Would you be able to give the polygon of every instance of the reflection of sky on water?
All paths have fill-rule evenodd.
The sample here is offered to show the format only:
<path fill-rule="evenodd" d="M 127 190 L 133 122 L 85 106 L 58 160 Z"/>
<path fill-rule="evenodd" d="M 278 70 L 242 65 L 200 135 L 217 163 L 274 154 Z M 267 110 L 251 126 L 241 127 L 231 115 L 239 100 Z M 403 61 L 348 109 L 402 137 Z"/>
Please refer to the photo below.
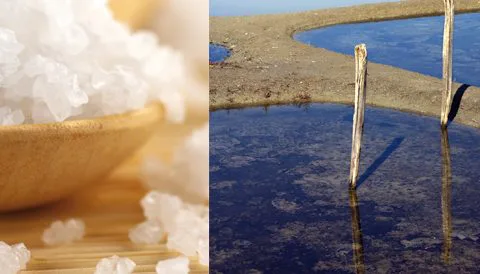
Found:
<path fill-rule="evenodd" d="M 209 62 L 214 63 L 223 61 L 230 56 L 230 51 L 225 47 L 220 45 L 214 44 L 209 44 Z"/>
<path fill-rule="evenodd" d="M 436 17 L 420 18 L 372 23 L 341 25 L 308 31 L 296 34 L 295 39 L 313 46 L 319 47 L 346 54 L 352 54 L 355 44 L 366 43 L 369 54 L 369 60 L 380 63 L 394 66 L 440 78 L 442 74 L 443 17 Z M 473 85 L 480 86 L 480 32 L 480 14 L 465 14 L 455 16 L 453 71 L 455 81 Z"/>
<path fill-rule="evenodd" d="M 369 3 L 390 2 L 394 2 L 399 0 L 210 0 L 210 16 L 230 16 L 249 15 L 266 14 L 281 13 L 305 11 L 307 10 L 328 8 L 349 6 Z"/>
<path fill-rule="evenodd" d="M 349 106 L 325 104 L 314 104 L 303 109 L 287 106 L 211 112 L 210 118 L 210 207 L 210 273 L 354 273 L 352 243 L 352 213 L 349 203 L 348 183 L 353 109 Z M 449 128 L 451 159 L 451 187 L 445 187 L 442 177 L 442 137 L 438 119 L 383 109 L 367 108 L 359 176 L 365 180 L 358 190 L 359 213 L 362 231 L 366 273 L 479 273 L 480 249 L 480 212 L 477 207 L 480 193 L 480 171 L 477 164 L 480 160 L 480 130 L 452 124 Z M 448 264 L 441 259 L 445 241 L 443 217 L 452 215 L 452 258 Z M 451 210 L 442 208 L 442 198 L 451 195 Z"/>

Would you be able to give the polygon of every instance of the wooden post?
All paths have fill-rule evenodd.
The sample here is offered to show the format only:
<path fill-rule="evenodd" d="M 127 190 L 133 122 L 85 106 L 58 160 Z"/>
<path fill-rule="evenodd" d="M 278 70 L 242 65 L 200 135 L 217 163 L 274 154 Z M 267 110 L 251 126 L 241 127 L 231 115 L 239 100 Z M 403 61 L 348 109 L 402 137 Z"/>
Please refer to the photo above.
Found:
<path fill-rule="evenodd" d="M 361 228 L 360 215 L 357 196 L 355 188 L 350 188 L 349 190 L 351 214 L 352 218 L 352 237 L 353 241 L 352 246 L 354 258 L 353 259 L 354 261 L 355 271 L 357 274 L 361 274 L 365 273 L 364 253 L 363 242 L 363 238 Z"/>
<path fill-rule="evenodd" d="M 450 112 L 452 99 L 452 65 L 453 43 L 454 15 L 454 0 L 444 0 L 445 16 L 444 28 L 443 45 L 443 82 L 444 88 L 442 96 L 441 123 L 441 127 L 446 127 L 448 122 L 448 116 Z"/>
<path fill-rule="evenodd" d="M 360 44 L 355 47 L 355 99 L 352 136 L 352 147 L 351 156 L 350 175 L 349 182 L 351 187 L 356 187 L 357 182 L 361 148 L 361 144 L 364 124 L 364 116 L 366 96 L 367 76 L 367 52 L 365 44 Z"/>
<path fill-rule="evenodd" d="M 449 262 L 451 256 L 452 240 L 452 226 L 451 197 L 452 179 L 451 162 L 449 141 L 447 128 L 442 128 L 442 139 L 441 143 L 442 157 L 442 195 L 441 199 L 442 215 L 442 223 L 443 239 L 444 243 L 443 246 L 442 257 L 445 263 Z"/>

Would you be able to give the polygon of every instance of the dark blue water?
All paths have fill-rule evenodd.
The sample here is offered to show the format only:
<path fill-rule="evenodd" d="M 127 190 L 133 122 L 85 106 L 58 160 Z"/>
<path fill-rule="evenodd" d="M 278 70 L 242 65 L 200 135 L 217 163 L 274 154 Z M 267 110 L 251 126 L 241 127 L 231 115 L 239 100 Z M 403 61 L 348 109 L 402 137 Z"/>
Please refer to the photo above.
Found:
<path fill-rule="evenodd" d="M 212 112 L 210 118 L 210 204 L 211 208 L 210 223 L 211 273 L 353 273 L 365 269 L 366 273 L 478 273 L 480 269 L 480 203 L 478 199 L 480 192 L 480 130 L 452 124 L 447 133 L 442 134 L 437 119 L 382 109 L 368 108 L 366 112 L 365 131 L 360 168 L 361 185 L 356 193 L 350 193 L 347 186 L 351 145 L 352 107 L 340 105 L 315 104 L 303 107 L 287 106 Z M 352 241 L 360 248 L 356 253 L 352 248 Z"/>
<path fill-rule="evenodd" d="M 224 60 L 230 56 L 230 52 L 229 49 L 223 46 L 216 44 L 209 44 L 209 62 L 212 63 L 216 63 L 224 61 Z"/>
<path fill-rule="evenodd" d="M 311 0 L 210 0 L 210 15 L 215 16 L 235 16 L 248 15 L 269 14 L 280 13 L 297 12 L 316 9 L 320 9 L 340 7 L 357 5 L 370 3 L 391 2 L 395 2 L 399 0 L 320 0 L 315 1 Z"/>
<path fill-rule="evenodd" d="M 356 44 L 367 43 L 370 61 L 398 67 L 412 71 L 440 78 L 442 74 L 442 49 L 444 16 L 439 17 L 432 17 L 369 23 L 341 25 L 307 31 L 295 34 L 294 38 L 299 41 L 317 47 L 325 48 L 340 53 L 353 55 L 353 49 Z M 480 32 L 480 14 L 464 14 L 455 16 L 453 67 L 453 75 L 456 82 L 480 86 Z"/>

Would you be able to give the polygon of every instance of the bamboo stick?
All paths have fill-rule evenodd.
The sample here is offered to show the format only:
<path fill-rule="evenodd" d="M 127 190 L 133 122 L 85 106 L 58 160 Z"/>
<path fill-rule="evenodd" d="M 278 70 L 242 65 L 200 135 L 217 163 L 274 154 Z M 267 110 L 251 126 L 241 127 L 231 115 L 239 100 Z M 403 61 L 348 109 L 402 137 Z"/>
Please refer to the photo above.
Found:
<path fill-rule="evenodd" d="M 454 0 L 444 0 L 445 16 L 444 28 L 443 45 L 443 79 L 444 89 L 442 97 L 441 122 L 441 127 L 446 127 L 448 122 L 448 116 L 450 112 L 452 99 L 452 64 L 453 42 L 454 15 Z"/>
<path fill-rule="evenodd" d="M 352 141 L 351 163 L 350 168 L 350 175 L 349 182 L 351 187 L 356 187 L 357 182 L 361 148 L 361 144 L 363 132 L 366 95 L 367 77 L 367 52 L 365 44 L 360 44 L 355 47 L 355 107 L 353 120 Z"/>
<path fill-rule="evenodd" d="M 445 263 L 449 262 L 451 256 L 452 240 L 452 223 L 451 200 L 452 176 L 451 165 L 450 148 L 449 144 L 448 131 L 446 128 L 442 128 L 442 171 L 442 196 L 441 200 L 442 214 L 442 225 L 443 239 L 444 243 L 443 246 L 442 257 Z"/>
<path fill-rule="evenodd" d="M 352 237 L 353 241 L 352 246 L 354 258 L 353 259 L 354 261 L 355 271 L 357 274 L 361 274 L 365 273 L 364 253 L 363 244 L 363 238 L 361 230 L 360 214 L 359 210 L 357 194 L 355 188 L 350 188 L 349 192 L 350 196 L 350 204 L 352 220 Z"/>

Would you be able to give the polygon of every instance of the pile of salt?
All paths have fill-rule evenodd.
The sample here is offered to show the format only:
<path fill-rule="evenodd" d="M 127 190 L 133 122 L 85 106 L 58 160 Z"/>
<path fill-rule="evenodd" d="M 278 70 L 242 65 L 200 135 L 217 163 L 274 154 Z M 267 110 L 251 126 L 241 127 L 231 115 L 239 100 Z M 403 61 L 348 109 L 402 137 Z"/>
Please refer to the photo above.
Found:
<path fill-rule="evenodd" d="M 180 186 L 183 190 L 183 194 L 192 198 L 192 200 L 202 202 L 209 199 L 209 123 L 195 130 L 175 152 L 173 160 L 171 164 L 167 164 L 155 158 L 151 157 L 145 160 L 143 166 L 143 175 L 145 184 L 151 189 L 158 190 L 162 190 L 164 182 Z"/>
<path fill-rule="evenodd" d="M 187 256 L 193 256 L 198 255 L 200 259 L 200 263 L 204 265 L 208 265 L 209 216 L 208 207 L 203 205 L 195 205 L 184 203 L 177 197 L 169 194 L 152 191 L 145 196 L 141 202 L 147 221 L 138 226 L 130 231 L 129 236 L 133 243 L 150 244 L 157 244 L 165 231 L 167 234 L 167 247 L 177 251 Z M 148 226 L 148 230 L 143 226 Z M 158 233 L 152 233 L 154 231 Z"/>
<path fill-rule="evenodd" d="M 181 122 L 184 117 L 185 62 L 182 55 L 168 47 L 159 45 L 155 34 L 146 31 L 133 33 L 125 26 L 114 20 L 106 0 L 80 0 L 62 1 L 40 0 L 9 0 L 0 2 L 0 125 L 11 125 L 25 123 L 56 122 L 74 118 L 86 118 L 119 113 L 141 108 L 151 101 L 160 101 L 164 103 L 168 119 L 173 122 Z"/>

